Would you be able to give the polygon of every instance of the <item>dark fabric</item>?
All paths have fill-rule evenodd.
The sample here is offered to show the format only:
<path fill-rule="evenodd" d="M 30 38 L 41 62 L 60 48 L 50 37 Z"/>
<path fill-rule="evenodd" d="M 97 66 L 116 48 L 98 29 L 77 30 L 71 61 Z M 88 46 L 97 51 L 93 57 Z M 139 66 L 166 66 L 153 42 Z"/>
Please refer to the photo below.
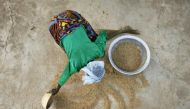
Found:
<path fill-rule="evenodd" d="M 90 40 L 94 42 L 96 40 L 97 36 L 96 32 L 93 29 L 86 19 L 81 16 L 80 14 L 75 11 L 69 10 L 67 10 L 63 12 L 58 15 L 53 17 L 50 22 L 49 27 L 48 27 L 51 34 L 55 40 L 58 45 L 60 44 L 60 42 L 61 38 L 62 38 L 68 34 L 72 32 L 72 30 L 80 26 L 81 25 L 83 25 L 88 36 Z"/>

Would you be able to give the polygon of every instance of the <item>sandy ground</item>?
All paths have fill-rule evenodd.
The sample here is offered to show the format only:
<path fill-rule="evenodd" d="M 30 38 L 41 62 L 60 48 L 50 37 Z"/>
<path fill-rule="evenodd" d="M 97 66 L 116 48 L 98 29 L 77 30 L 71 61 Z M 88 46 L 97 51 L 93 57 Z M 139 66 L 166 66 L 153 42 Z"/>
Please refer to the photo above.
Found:
<path fill-rule="evenodd" d="M 190 66 L 190 24 L 190 0 L 79 0 L 8 0 L 0 0 L 0 11 L 1 15 L 0 20 L 0 97 L 0 109 L 42 109 L 41 103 L 41 98 L 44 93 L 49 90 L 50 84 L 56 74 L 61 72 L 66 64 L 66 60 L 64 52 L 56 45 L 51 37 L 47 28 L 50 17 L 59 13 L 64 10 L 69 9 L 75 10 L 81 13 L 92 25 L 95 29 L 119 29 L 124 26 L 128 25 L 141 31 L 140 37 L 146 41 L 150 47 L 151 51 L 151 61 L 149 66 L 138 78 L 142 78 L 147 82 L 144 86 L 141 79 L 134 79 L 137 77 L 126 77 L 126 85 L 129 80 L 134 81 L 135 84 L 142 84 L 143 87 L 137 88 L 130 84 L 133 94 L 133 100 L 137 100 L 139 102 L 133 106 L 129 99 L 131 93 L 122 93 L 122 89 L 114 87 L 117 92 L 121 93 L 122 98 L 121 102 L 125 103 L 127 107 L 115 107 L 118 97 L 105 94 L 102 98 L 111 100 L 110 109 L 118 108 L 149 109 L 189 109 L 190 105 Z M 58 104 L 57 109 L 64 108 L 63 104 Z M 98 103 L 96 109 L 102 108 Z M 100 97 L 99 102 L 100 105 L 102 101 Z"/>

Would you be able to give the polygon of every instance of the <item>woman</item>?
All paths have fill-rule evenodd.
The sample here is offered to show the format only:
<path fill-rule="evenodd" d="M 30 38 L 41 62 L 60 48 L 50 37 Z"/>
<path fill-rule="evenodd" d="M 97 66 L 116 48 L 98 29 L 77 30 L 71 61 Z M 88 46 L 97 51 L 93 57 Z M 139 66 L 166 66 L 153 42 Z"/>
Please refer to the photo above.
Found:
<path fill-rule="evenodd" d="M 56 87 L 49 91 L 53 95 L 57 94 L 59 90 L 65 83 L 74 73 L 78 72 L 82 69 L 85 73 L 82 79 L 84 84 L 90 84 L 100 82 L 103 77 L 105 72 L 104 67 L 104 62 L 102 61 L 93 61 L 96 59 L 104 56 L 104 51 L 106 44 L 106 38 L 107 34 L 105 31 L 101 31 L 98 36 L 87 21 L 78 13 L 74 11 L 68 10 L 67 10 L 62 13 L 56 16 L 54 16 L 50 22 L 49 27 L 48 27 L 51 34 L 56 42 L 65 52 L 69 61 L 66 67 L 60 77 L 57 83 L 57 87 Z"/>

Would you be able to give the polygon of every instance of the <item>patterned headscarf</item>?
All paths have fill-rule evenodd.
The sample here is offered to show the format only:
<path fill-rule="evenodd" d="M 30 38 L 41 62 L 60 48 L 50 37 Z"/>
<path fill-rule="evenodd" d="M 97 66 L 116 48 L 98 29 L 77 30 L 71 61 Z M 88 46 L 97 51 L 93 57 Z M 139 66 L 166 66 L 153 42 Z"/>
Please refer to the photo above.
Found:
<path fill-rule="evenodd" d="M 61 38 L 65 36 L 71 32 L 72 32 L 72 30 L 78 27 L 82 24 L 85 27 L 87 34 L 91 41 L 95 41 L 97 36 L 96 32 L 95 32 L 91 26 L 86 20 L 85 18 L 84 18 L 78 13 L 74 11 L 68 10 L 64 11 L 65 12 L 58 14 L 60 15 L 55 16 L 52 18 L 48 27 L 51 34 L 58 45 L 60 44 L 60 42 Z"/>

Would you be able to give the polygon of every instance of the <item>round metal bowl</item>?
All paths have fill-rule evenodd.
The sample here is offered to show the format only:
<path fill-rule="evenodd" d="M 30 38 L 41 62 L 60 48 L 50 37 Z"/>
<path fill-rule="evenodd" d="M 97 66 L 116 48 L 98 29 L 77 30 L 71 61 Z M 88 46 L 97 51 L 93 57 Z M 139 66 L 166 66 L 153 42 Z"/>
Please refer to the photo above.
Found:
<path fill-rule="evenodd" d="M 148 65 L 150 61 L 150 51 L 148 45 L 141 39 L 133 35 L 129 34 L 122 34 L 117 36 L 119 36 L 119 37 L 113 40 L 109 48 L 108 53 L 109 60 L 112 66 L 119 72 L 126 75 L 133 75 L 141 73 Z M 126 71 L 125 71 L 121 69 L 117 66 L 115 64 L 112 58 L 112 53 L 115 49 L 120 43 L 124 43 L 127 42 L 134 43 L 137 47 L 138 48 L 140 49 L 141 55 L 141 63 L 139 67 L 135 70 L 130 72 Z"/>

